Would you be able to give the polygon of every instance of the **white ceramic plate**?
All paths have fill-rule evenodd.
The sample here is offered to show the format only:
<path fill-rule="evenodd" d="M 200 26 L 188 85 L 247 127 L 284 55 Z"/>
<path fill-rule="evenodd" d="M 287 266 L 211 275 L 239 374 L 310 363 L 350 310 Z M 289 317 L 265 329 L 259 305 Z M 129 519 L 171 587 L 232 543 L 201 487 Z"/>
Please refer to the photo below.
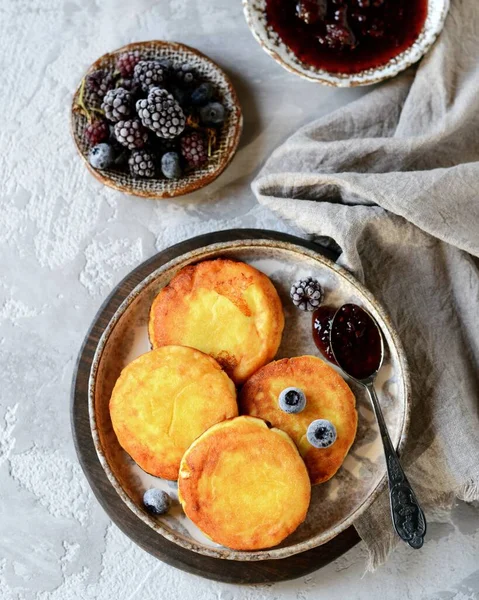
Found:
<path fill-rule="evenodd" d="M 264 50 L 269 54 L 282 66 L 289 71 L 311 81 L 339 87 L 348 87 L 368 85 L 376 83 L 396 75 L 418 61 L 429 50 L 444 26 L 445 19 L 449 8 L 449 0 L 428 0 L 428 14 L 424 27 L 416 41 L 406 50 L 392 59 L 384 65 L 364 70 L 358 73 L 352 74 L 333 73 L 304 63 L 299 60 L 289 47 L 284 44 L 279 36 L 267 22 L 265 12 L 266 0 L 243 0 L 244 13 L 249 27 L 256 39 Z"/>
<path fill-rule="evenodd" d="M 113 387 L 123 367 L 150 348 L 147 331 L 147 321 L 152 300 L 161 288 L 167 284 L 180 268 L 200 260 L 222 257 L 228 257 L 249 263 L 269 276 L 278 290 L 284 306 L 286 321 L 284 335 L 276 358 L 318 353 L 311 335 L 311 313 L 302 313 L 293 306 L 289 298 L 289 289 L 292 282 L 301 277 L 310 275 L 318 278 L 325 290 L 325 303 L 338 306 L 347 302 L 353 302 L 366 308 L 381 326 L 387 346 L 385 362 L 379 373 L 376 386 L 393 442 L 399 448 L 404 444 L 408 422 L 408 375 L 405 357 L 398 337 L 385 312 L 370 293 L 347 272 L 317 252 L 297 244 L 263 239 L 252 239 L 212 244 L 187 253 L 163 265 L 140 283 L 120 306 L 100 339 L 93 362 L 89 388 L 89 408 L 93 439 L 101 463 L 110 481 L 123 500 L 137 516 L 160 534 L 186 548 L 205 555 L 234 560 L 258 560 L 286 557 L 323 544 L 348 527 L 376 498 L 384 483 L 386 473 L 381 441 L 371 406 L 360 386 L 351 386 L 356 396 L 359 419 L 357 437 L 349 454 L 336 476 L 328 482 L 313 487 L 312 500 L 306 521 L 278 547 L 262 551 L 247 552 L 230 550 L 216 544 L 204 536 L 184 514 L 177 502 L 168 515 L 156 518 L 149 515 L 142 507 L 142 495 L 149 487 L 158 487 L 176 496 L 176 485 L 144 473 L 121 448 L 113 431 L 108 406 Z"/>

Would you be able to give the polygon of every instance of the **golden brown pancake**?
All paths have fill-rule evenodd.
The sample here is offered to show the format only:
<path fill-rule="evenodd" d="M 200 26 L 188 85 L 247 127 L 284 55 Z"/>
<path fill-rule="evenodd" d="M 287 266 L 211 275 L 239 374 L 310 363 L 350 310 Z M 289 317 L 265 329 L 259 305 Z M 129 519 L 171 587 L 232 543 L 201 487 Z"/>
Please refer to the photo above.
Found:
<path fill-rule="evenodd" d="M 284 325 L 284 317 L 281 302 L 273 285 L 266 275 L 244 263 L 225 259 L 216 259 L 184 267 L 158 295 L 151 306 L 149 326 L 150 340 L 154 348 L 172 344 L 194 347 L 214 357 L 222 366 L 235 383 L 240 384 L 259 368 L 273 358 L 279 346 Z"/>
<path fill-rule="evenodd" d="M 194 442 L 186 452 L 181 462 L 178 484 L 180 501 L 187 516 L 213 541 L 233 549 L 242 550 L 253 550 L 275 546 L 295 530 L 306 516 L 310 501 L 311 487 L 306 467 L 291 439 L 282 431 L 268 428 L 264 421 L 250 417 L 239 417 L 215 425 Z"/>
<path fill-rule="evenodd" d="M 165 346 L 142 355 L 124 368 L 114 387 L 110 402 L 110 413 L 113 426 L 120 444 L 142 469 L 153 475 L 172 480 L 177 479 L 180 462 L 184 452 L 196 438 L 213 425 L 238 414 L 235 386 L 215 360 L 195 349 L 177 346 Z"/>
<path fill-rule="evenodd" d="M 357 426 L 357 413 L 355 409 L 355 397 L 343 378 L 330 366 L 319 358 L 312 356 L 301 356 L 293 358 L 287 358 L 270 363 L 254 374 L 244 385 L 239 399 L 240 413 L 246 414 L 261 418 L 289 434 L 297 446 L 306 464 L 312 484 L 324 483 L 335 474 L 343 462 L 355 438 Z M 306 434 L 309 424 L 316 419 L 326 419 L 332 422 L 336 429 L 337 440 L 327 448 L 315 448 L 308 442 Z M 306 394 L 306 407 L 301 413 L 289 414 L 279 408 L 278 399 L 280 392 L 287 387 L 298 387 Z"/>

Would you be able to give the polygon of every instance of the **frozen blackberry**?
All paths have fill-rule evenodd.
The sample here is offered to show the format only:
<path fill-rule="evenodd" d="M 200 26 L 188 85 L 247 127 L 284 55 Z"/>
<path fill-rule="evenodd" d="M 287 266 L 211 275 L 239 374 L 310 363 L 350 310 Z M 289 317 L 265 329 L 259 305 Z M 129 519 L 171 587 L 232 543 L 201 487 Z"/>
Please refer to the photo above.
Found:
<path fill-rule="evenodd" d="M 202 122 L 207 125 L 217 125 L 223 122 L 225 118 L 225 110 L 224 106 L 220 103 L 216 102 L 212 102 L 207 104 L 200 109 L 200 117 Z"/>
<path fill-rule="evenodd" d="M 191 104 L 198 106 L 202 106 L 208 103 L 212 98 L 214 94 L 214 88 L 212 84 L 207 82 L 205 82 L 196 87 L 191 94 Z"/>
<path fill-rule="evenodd" d="M 316 279 L 309 277 L 296 282 L 291 286 L 290 295 L 295 306 L 304 311 L 313 311 L 321 304 L 323 297 L 323 292 L 320 283 Z"/>
<path fill-rule="evenodd" d="M 96 169 L 100 169 L 101 170 L 109 168 L 113 163 L 115 158 L 115 154 L 111 144 L 101 143 L 96 145 L 91 149 L 89 153 L 88 158 L 90 165 Z"/>
<path fill-rule="evenodd" d="M 134 150 L 129 158 L 128 162 L 131 174 L 135 177 L 148 178 L 154 177 L 155 173 L 154 157 L 151 153 L 145 150 Z"/>
<path fill-rule="evenodd" d="M 103 99 L 106 94 L 114 85 L 114 78 L 111 73 L 103 69 L 99 69 L 87 75 L 85 83 L 86 85 L 87 99 L 89 104 L 93 106 L 100 106 Z"/>
<path fill-rule="evenodd" d="M 178 84 L 185 87 L 193 87 L 196 83 L 196 75 L 192 67 L 187 62 L 182 64 L 178 64 L 173 66 L 172 75 L 174 81 Z"/>
<path fill-rule="evenodd" d="M 161 169 L 164 176 L 169 179 L 177 179 L 181 177 L 182 171 L 180 161 L 180 156 L 175 152 L 168 152 L 162 156 L 161 163 Z"/>
<path fill-rule="evenodd" d="M 128 91 L 134 96 L 138 94 L 141 92 L 141 88 L 137 82 L 134 78 L 124 78 L 120 79 L 118 83 L 118 87 L 122 87 L 124 89 Z"/>
<path fill-rule="evenodd" d="M 139 100 L 136 104 L 136 109 L 141 120 L 144 126 L 149 128 L 156 133 L 157 136 L 168 139 L 176 137 L 182 133 L 185 127 L 186 119 L 182 109 L 176 100 L 167 90 L 160 88 L 152 88 L 148 94 L 148 98 Z"/>
<path fill-rule="evenodd" d="M 133 74 L 134 68 L 141 59 L 140 51 L 136 50 L 135 51 L 131 51 L 120 54 L 116 62 L 116 67 L 120 74 L 124 78 L 131 78 Z"/>
<path fill-rule="evenodd" d="M 116 139 L 119 143 L 131 150 L 143 148 L 148 140 L 148 133 L 137 118 L 131 120 L 121 121 L 115 124 L 114 131 Z"/>
<path fill-rule="evenodd" d="M 166 79 L 166 68 L 158 61 L 151 60 L 149 61 L 141 61 L 136 64 L 134 68 L 134 79 L 139 85 L 146 92 L 151 88 L 163 84 Z"/>
<path fill-rule="evenodd" d="M 96 145 L 108 139 L 110 134 L 109 127 L 106 121 L 97 119 L 88 124 L 85 130 L 85 136 L 89 142 L 92 146 Z"/>
<path fill-rule="evenodd" d="M 131 93 L 123 88 L 121 87 L 108 91 L 103 100 L 102 108 L 105 112 L 105 115 L 110 121 L 115 122 L 119 121 L 130 115 L 132 108 L 132 98 Z"/>
<path fill-rule="evenodd" d="M 206 162 L 208 158 L 207 144 L 204 136 L 199 131 L 194 131 L 187 134 L 181 139 L 181 152 L 189 166 L 195 168 L 200 166 Z"/>

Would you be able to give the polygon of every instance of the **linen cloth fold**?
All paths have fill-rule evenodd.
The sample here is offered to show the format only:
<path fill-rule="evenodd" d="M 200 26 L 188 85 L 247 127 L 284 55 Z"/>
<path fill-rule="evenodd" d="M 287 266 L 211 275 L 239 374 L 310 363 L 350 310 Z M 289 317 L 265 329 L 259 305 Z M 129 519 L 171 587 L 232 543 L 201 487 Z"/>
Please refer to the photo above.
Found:
<path fill-rule="evenodd" d="M 356 275 L 383 303 L 400 333 L 411 371 L 412 411 L 408 442 L 401 458 L 429 522 L 444 518 L 457 497 L 466 501 L 479 500 L 479 42 L 479 4 L 474 0 L 455 0 L 452 4 L 445 28 L 436 44 L 415 71 L 411 70 L 330 115 L 302 128 L 273 153 L 252 186 L 259 201 L 318 241 L 329 241 L 342 249 L 338 262 Z M 398 540 L 392 528 L 387 489 L 355 525 L 369 552 L 368 570 L 372 570 L 385 561 Z"/>

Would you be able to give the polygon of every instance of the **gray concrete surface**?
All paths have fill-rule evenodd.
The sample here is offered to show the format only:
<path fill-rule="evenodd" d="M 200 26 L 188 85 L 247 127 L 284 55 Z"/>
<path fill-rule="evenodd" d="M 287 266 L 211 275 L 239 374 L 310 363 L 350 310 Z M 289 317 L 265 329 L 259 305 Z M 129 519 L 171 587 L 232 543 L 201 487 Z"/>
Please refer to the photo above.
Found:
<path fill-rule="evenodd" d="M 182 573 L 157 561 L 135 546 L 112 524 L 94 499 L 76 461 L 69 425 L 69 388 L 76 355 L 91 320 L 106 294 L 130 269 L 159 250 L 195 234 L 233 227 L 264 227 L 287 231 L 291 229 L 257 204 L 250 190 L 250 182 L 270 152 L 301 125 L 359 96 L 364 91 L 328 89 L 303 82 L 280 68 L 259 48 L 246 27 L 239 0 L 0 0 L 2 75 L 0 143 L 0 368 L 0 600 L 147 600 L 152 599 L 210 600 L 319 600 L 332 598 L 453 600 L 479 599 L 479 509 L 461 503 L 447 523 L 431 525 L 427 543 L 420 553 L 401 546 L 384 567 L 363 577 L 365 558 L 361 545 L 317 573 L 296 581 L 269 586 L 237 587 L 215 583 Z M 154 38 L 178 40 L 199 48 L 225 67 L 236 84 L 245 113 L 245 130 L 240 149 L 231 167 L 209 188 L 176 201 L 154 201 L 131 198 L 103 187 L 90 176 L 75 153 L 69 131 L 70 96 L 86 68 L 98 55 L 129 42 Z"/>

